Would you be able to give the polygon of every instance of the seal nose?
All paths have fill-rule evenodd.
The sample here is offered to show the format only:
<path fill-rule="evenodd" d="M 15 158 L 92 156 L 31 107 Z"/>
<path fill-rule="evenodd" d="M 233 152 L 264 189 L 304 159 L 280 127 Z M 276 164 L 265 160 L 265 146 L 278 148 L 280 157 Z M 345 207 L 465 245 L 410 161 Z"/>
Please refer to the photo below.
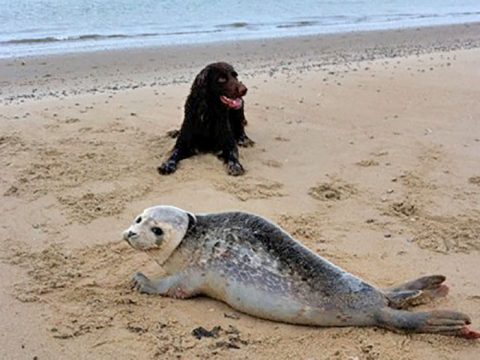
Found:
<path fill-rule="evenodd" d="M 128 241 L 131 238 L 136 236 L 138 234 L 133 231 L 129 230 L 128 230 L 124 232 L 123 235 L 124 240 Z"/>

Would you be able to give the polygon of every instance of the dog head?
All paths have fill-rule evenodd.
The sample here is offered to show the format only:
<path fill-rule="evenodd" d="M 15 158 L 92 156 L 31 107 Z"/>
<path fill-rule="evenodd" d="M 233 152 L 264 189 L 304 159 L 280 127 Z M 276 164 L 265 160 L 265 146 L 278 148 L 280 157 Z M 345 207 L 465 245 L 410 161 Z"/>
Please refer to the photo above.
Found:
<path fill-rule="evenodd" d="M 243 105 L 243 96 L 245 96 L 247 92 L 246 86 L 238 80 L 238 75 L 231 64 L 223 62 L 218 62 L 207 65 L 197 76 L 192 86 L 192 93 L 197 92 L 203 92 L 205 96 L 214 101 L 218 101 L 228 108 L 236 110 L 240 109 Z"/>

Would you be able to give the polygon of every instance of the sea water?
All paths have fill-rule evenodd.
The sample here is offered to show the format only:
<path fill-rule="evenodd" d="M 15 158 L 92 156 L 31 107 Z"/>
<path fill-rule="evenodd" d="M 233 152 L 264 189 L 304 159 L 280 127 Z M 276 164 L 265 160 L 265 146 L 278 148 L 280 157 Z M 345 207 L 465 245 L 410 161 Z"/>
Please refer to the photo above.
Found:
<path fill-rule="evenodd" d="M 194 44 L 218 41 L 235 41 L 245 39 L 258 39 L 341 32 L 463 23 L 480 21 L 480 0 L 328 0 L 313 1 L 289 0 L 236 1 L 164 0 L 0 0 L 0 58 L 80 51 L 127 48 L 131 47 Z"/>

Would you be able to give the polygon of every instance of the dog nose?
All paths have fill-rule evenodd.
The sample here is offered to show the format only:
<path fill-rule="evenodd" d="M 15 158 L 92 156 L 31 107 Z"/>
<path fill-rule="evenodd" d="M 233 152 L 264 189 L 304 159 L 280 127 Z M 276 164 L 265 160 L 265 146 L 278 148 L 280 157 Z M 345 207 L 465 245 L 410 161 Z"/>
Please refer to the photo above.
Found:
<path fill-rule="evenodd" d="M 243 84 L 240 84 L 239 89 L 239 94 L 241 97 L 245 96 L 248 90 Z"/>

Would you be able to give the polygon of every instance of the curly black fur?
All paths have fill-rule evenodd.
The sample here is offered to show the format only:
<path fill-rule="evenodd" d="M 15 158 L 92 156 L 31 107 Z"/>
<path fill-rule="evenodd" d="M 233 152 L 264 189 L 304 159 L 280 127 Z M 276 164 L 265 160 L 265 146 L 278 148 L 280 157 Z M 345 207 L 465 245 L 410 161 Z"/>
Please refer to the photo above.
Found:
<path fill-rule="evenodd" d="M 159 173 L 164 175 L 172 173 L 176 170 L 178 162 L 199 152 L 210 152 L 217 153 L 224 161 L 227 166 L 229 174 L 236 176 L 244 173 L 244 168 L 239 162 L 237 145 L 244 146 L 251 146 L 255 143 L 246 134 L 244 128 L 247 122 L 244 113 L 244 107 L 242 97 L 247 93 L 247 88 L 237 79 L 238 75 L 230 64 L 222 62 L 207 65 L 196 77 L 191 87 L 191 91 L 186 101 L 184 119 L 175 145 L 168 159 L 158 169 Z"/>

